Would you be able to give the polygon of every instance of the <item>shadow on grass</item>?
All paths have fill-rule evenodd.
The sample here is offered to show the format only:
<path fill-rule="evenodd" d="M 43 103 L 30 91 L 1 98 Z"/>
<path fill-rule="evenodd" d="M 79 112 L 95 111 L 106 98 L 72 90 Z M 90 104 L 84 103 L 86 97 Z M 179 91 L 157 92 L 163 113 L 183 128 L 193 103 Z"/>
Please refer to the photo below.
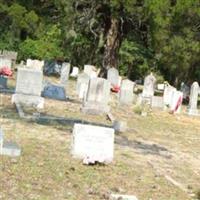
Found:
<path fill-rule="evenodd" d="M 166 159 L 170 159 L 172 156 L 171 157 L 170 153 L 167 148 L 164 147 L 156 144 L 152 144 L 144 143 L 139 141 L 133 140 L 134 141 L 128 140 L 128 138 L 124 136 L 117 136 L 115 140 L 115 143 L 121 146 L 129 147 L 134 149 L 139 150 L 139 152 L 145 155 L 150 155 L 148 154 L 160 156 L 166 158 Z"/>

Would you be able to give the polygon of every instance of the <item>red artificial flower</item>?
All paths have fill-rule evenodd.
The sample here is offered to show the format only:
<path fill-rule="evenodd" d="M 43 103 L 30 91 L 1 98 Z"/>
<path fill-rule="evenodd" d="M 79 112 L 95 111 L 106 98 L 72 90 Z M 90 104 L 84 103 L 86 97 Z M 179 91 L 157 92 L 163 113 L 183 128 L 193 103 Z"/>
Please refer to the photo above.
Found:
<path fill-rule="evenodd" d="M 12 70 L 8 67 L 4 67 L 0 69 L 0 75 L 5 76 L 11 77 L 13 74 Z"/>

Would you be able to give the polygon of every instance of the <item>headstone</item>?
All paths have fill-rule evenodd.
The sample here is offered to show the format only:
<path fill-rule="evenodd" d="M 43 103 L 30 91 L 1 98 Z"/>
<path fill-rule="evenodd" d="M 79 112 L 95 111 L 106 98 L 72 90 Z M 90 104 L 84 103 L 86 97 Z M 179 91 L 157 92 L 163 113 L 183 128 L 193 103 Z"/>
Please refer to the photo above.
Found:
<path fill-rule="evenodd" d="M 170 111 L 175 114 L 176 113 L 180 113 L 182 103 L 183 99 L 183 93 L 179 91 L 173 91 L 171 100 L 170 105 Z"/>
<path fill-rule="evenodd" d="M 166 85 L 164 91 L 163 98 L 164 104 L 165 106 L 169 106 L 170 107 L 172 96 L 174 91 L 176 91 L 176 88 L 173 87 L 169 85 Z"/>
<path fill-rule="evenodd" d="M 187 99 L 189 97 L 190 93 L 190 89 L 188 85 L 187 85 L 183 82 L 182 81 L 180 91 L 183 92 L 183 99 Z"/>
<path fill-rule="evenodd" d="M 18 69 L 17 78 L 16 89 L 15 93 L 12 97 L 12 103 L 17 103 L 32 107 L 43 108 L 44 104 L 44 99 L 40 96 L 43 88 L 43 74 L 41 70 L 32 69 L 28 68 L 20 68 Z"/>
<path fill-rule="evenodd" d="M 77 67 L 73 67 L 72 72 L 70 75 L 72 77 L 77 77 L 79 73 L 79 68 Z"/>
<path fill-rule="evenodd" d="M 17 59 L 17 57 L 18 53 L 13 51 L 3 50 L 2 53 L 3 56 L 9 59 L 14 61 L 14 63 Z"/>
<path fill-rule="evenodd" d="M 83 74 L 79 74 L 78 76 L 76 88 L 76 92 L 78 95 L 79 99 L 84 99 L 84 98 L 86 95 L 87 91 L 90 78 L 86 73 L 81 73 Z"/>
<path fill-rule="evenodd" d="M 8 155 L 6 156 L 16 157 L 21 155 L 21 150 L 19 146 L 15 143 L 11 142 L 4 142 L 2 150 L 2 155 Z"/>
<path fill-rule="evenodd" d="M 0 56 L 0 69 L 6 67 L 10 69 L 11 69 L 12 65 L 12 60 L 11 59 Z"/>
<path fill-rule="evenodd" d="M 159 96 L 153 96 L 151 102 L 151 107 L 154 108 L 159 108 L 163 109 L 164 107 L 164 101 L 163 97 Z"/>
<path fill-rule="evenodd" d="M 136 196 L 131 195 L 127 195 L 115 194 L 111 194 L 110 199 L 111 200 L 138 200 Z"/>
<path fill-rule="evenodd" d="M 152 98 L 154 96 L 154 92 L 155 88 L 156 79 L 153 75 L 152 72 L 151 74 L 146 77 L 145 77 L 144 81 L 144 85 L 142 95 L 143 98 Z"/>
<path fill-rule="evenodd" d="M 1 76 L 0 74 L 0 88 L 7 88 L 7 77 Z"/>
<path fill-rule="evenodd" d="M 74 157 L 82 159 L 86 159 L 90 162 L 94 163 L 97 162 L 104 163 L 108 163 L 112 162 L 114 155 L 114 130 L 115 129 L 96 126 L 79 124 L 74 124 L 73 134 L 72 147 L 71 152 Z"/>
<path fill-rule="evenodd" d="M 117 69 L 112 67 L 112 68 L 109 69 L 107 73 L 107 79 L 111 84 L 111 86 L 120 86 L 118 85 L 119 81 L 119 73 Z"/>
<path fill-rule="evenodd" d="M 111 194 L 109 199 L 112 200 L 138 200 L 136 196 L 131 195 L 127 195 L 115 194 Z"/>
<path fill-rule="evenodd" d="M 123 80 L 121 85 L 119 97 L 120 104 L 123 104 L 121 105 L 126 104 L 124 105 L 132 104 L 133 102 L 133 92 L 135 83 L 129 80 Z"/>
<path fill-rule="evenodd" d="M 165 87 L 165 84 L 157 84 L 157 89 L 163 91 Z"/>
<path fill-rule="evenodd" d="M 70 68 L 70 63 L 63 63 L 62 66 L 61 70 L 60 83 L 61 85 L 66 86 L 67 82 L 69 78 Z"/>
<path fill-rule="evenodd" d="M 91 65 L 84 65 L 84 73 L 85 73 L 91 78 L 97 78 L 97 74 L 95 66 Z"/>
<path fill-rule="evenodd" d="M 41 92 L 43 88 L 43 75 L 42 71 L 33 69 L 24 68 L 20 68 L 18 69 L 17 78 L 16 89 L 16 93 L 23 94 L 39 96 L 41 95 Z"/>
<path fill-rule="evenodd" d="M 93 114 L 101 114 L 109 112 L 110 108 L 109 108 L 108 104 L 110 97 L 110 83 L 106 80 L 102 78 L 92 78 L 94 79 L 90 79 L 86 96 L 85 101 L 83 104 L 82 110 L 84 113 Z"/>
<path fill-rule="evenodd" d="M 191 115 L 199 115 L 199 113 L 197 107 L 198 100 L 199 90 L 199 86 L 198 82 L 194 82 L 191 87 L 190 93 L 190 97 L 188 110 L 188 114 Z"/>
<path fill-rule="evenodd" d="M 26 66 L 28 68 L 30 68 L 38 70 L 42 70 L 42 69 L 44 65 L 44 61 L 37 60 L 27 59 Z"/>
<path fill-rule="evenodd" d="M 63 86 L 49 83 L 47 83 L 46 86 L 45 86 L 43 91 L 42 94 L 43 97 L 47 97 L 52 99 L 61 100 L 66 100 L 66 96 L 65 89 Z"/>

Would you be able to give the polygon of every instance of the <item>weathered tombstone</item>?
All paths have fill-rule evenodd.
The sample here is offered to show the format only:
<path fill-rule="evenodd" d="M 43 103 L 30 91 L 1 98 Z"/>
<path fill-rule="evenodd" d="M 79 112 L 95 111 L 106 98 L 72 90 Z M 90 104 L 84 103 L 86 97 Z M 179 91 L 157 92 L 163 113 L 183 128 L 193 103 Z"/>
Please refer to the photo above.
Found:
<path fill-rule="evenodd" d="M 47 97 L 52 99 L 61 100 L 66 100 L 66 96 L 65 89 L 63 86 L 49 83 L 48 82 L 45 86 L 43 91 L 42 94 L 43 97 Z"/>
<path fill-rule="evenodd" d="M 123 104 L 121 105 L 126 104 L 124 105 L 132 104 L 133 102 L 133 91 L 135 83 L 129 80 L 123 80 L 121 86 L 120 90 L 119 99 L 120 104 Z"/>
<path fill-rule="evenodd" d="M 127 129 L 128 128 L 127 123 L 128 122 L 124 121 L 115 120 L 113 124 L 113 127 L 115 131 L 120 132 L 125 132 Z"/>
<path fill-rule="evenodd" d="M 12 64 L 12 60 L 11 59 L 0 56 L 0 69 L 6 67 L 10 68 L 11 70 Z"/>
<path fill-rule="evenodd" d="M 199 115 L 199 113 L 197 107 L 198 100 L 199 90 L 199 86 L 198 82 L 194 82 L 191 87 L 190 93 L 190 97 L 188 109 L 188 114 L 191 115 Z"/>
<path fill-rule="evenodd" d="M 21 155 L 21 150 L 20 148 L 16 143 L 12 142 L 4 142 L 2 150 L 2 155 L 8 155 L 6 156 L 16 157 Z"/>
<path fill-rule="evenodd" d="M 127 195 L 115 194 L 111 194 L 110 199 L 111 200 L 138 200 L 136 196 L 131 195 Z"/>
<path fill-rule="evenodd" d="M 86 96 L 86 98 L 83 104 L 82 110 L 84 113 L 95 114 L 101 114 L 109 112 L 110 108 L 109 108 L 108 104 L 110 97 L 110 83 L 106 80 L 102 78 L 92 78 L 94 79 L 90 79 Z"/>
<path fill-rule="evenodd" d="M 86 95 L 87 91 L 90 78 L 87 74 L 83 73 L 81 74 L 78 75 L 78 76 L 76 88 L 76 92 L 78 95 L 79 99 L 83 99 Z"/>
<path fill-rule="evenodd" d="M 37 69 L 38 70 L 42 70 L 42 69 L 44 65 L 44 61 L 37 60 L 27 59 L 26 66 L 28 68 Z"/>
<path fill-rule="evenodd" d="M 154 108 L 159 108 L 164 109 L 164 101 L 163 97 L 159 96 L 153 96 L 151 102 L 151 107 Z"/>
<path fill-rule="evenodd" d="M 107 79 L 111 84 L 111 86 L 120 86 L 118 85 L 119 81 L 119 73 L 117 69 L 112 67 L 112 68 L 109 69 L 107 73 Z"/>
<path fill-rule="evenodd" d="M 0 88 L 7 88 L 7 77 L 1 76 L 0 74 Z"/>
<path fill-rule="evenodd" d="M 67 82 L 69 78 L 70 68 L 70 63 L 63 63 L 62 66 L 61 70 L 60 83 L 61 85 L 66 86 Z"/>
<path fill-rule="evenodd" d="M 74 124 L 73 134 L 72 147 L 71 152 L 74 157 L 86 160 L 90 163 L 100 162 L 103 163 L 108 163 L 112 162 L 114 154 L 114 130 L 115 129 L 96 126 L 79 124 Z"/>
<path fill-rule="evenodd" d="M 70 75 L 72 77 L 77 77 L 79 73 L 79 68 L 77 67 L 73 67 L 72 72 Z"/>
<path fill-rule="evenodd" d="M 44 103 L 44 99 L 41 97 L 41 93 L 43 88 L 43 74 L 41 70 L 32 69 L 28 68 L 20 68 L 18 69 L 17 78 L 16 89 L 15 93 L 12 97 L 12 102 L 15 103 L 23 104 L 29 106 L 31 106 L 39 108 L 43 108 Z"/>
<path fill-rule="evenodd" d="M 155 88 L 156 79 L 153 75 L 152 72 L 151 74 L 146 77 L 145 77 L 144 81 L 144 85 L 142 95 L 143 98 L 150 98 L 150 99 L 154 96 L 154 92 Z"/>

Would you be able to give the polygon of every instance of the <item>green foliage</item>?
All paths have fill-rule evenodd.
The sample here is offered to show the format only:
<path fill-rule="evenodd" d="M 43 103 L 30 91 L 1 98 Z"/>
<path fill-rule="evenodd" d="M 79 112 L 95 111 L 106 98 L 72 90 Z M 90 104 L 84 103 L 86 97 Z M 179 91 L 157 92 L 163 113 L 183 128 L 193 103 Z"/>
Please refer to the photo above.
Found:
<path fill-rule="evenodd" d="M 136 0 L 75 0 L 51 0 L 47 1 L 5 0 L 1 0 L 0 5 L 0 43 L 1 49 L 11 49 L 19 52 L 19 59 L 33 58 L 44 59 L 51 59 L 61 57 L 72 62 L 72 64 L 79 66 L 89 63 L 102 67 L 105 56 L 105 49 L 112 18 L 114 17 L 118 22 L 119 26 L 117 27 L 119 47 L 114 55 L 117 62 L 121 75 L 127 76 L 133 80 L 142 78 L 151 71 L 157 74 L 159 81 L 167 80 L 172 84 L 179 84 L 182 80 L 189 82 L 200 79 L 200 28 L 199 24 L 200 18 L 200 4 L 199 0 L 172 0 L 168 1 L 158 0 L 144 0 L 140 1 Z"/>

